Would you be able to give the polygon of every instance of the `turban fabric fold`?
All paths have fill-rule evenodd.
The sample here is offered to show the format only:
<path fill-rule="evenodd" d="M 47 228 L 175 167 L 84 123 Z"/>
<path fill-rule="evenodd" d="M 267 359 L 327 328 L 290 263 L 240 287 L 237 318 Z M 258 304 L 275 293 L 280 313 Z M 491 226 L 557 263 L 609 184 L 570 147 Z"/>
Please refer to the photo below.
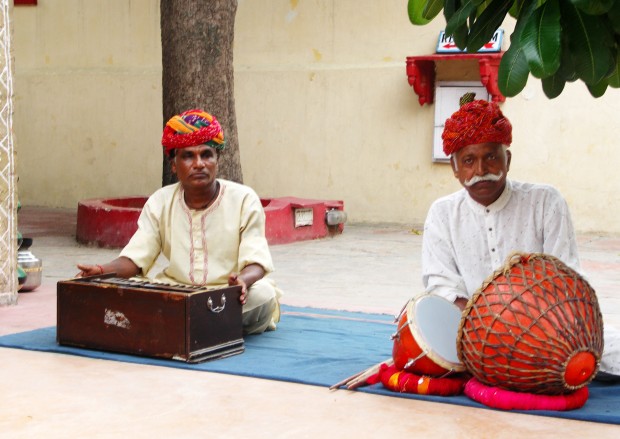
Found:
<path fill-rule="evenodd" d="M 510 122 L 503 114 L 496 103 L 482 100 L 475 100 L 461 106 L 451 117 L 446 120 L 444 130 L 442 134 L 444 153 L 448 156 L 469 145 L 492 142 L 509 146 L 512 141 L 512 127 Z"/>
<path fill-rule="evenodd" d="M 198 109 L 192 109 L 172 117 L 166 124 L 162 136 L 162 145 L 167 153 L 174 149 L 201 145 L 204 144 L 215 148 L 221 151 L 225 146 L 223 130 L 215 117 L 208 113 Z"/>

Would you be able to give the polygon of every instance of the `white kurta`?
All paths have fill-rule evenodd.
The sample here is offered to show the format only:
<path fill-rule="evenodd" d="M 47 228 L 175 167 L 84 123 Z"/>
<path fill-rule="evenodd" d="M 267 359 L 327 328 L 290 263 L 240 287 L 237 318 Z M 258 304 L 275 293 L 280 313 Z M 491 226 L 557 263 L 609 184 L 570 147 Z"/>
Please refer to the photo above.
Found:
<path fill-rule="evenodd" d="M 495 270 L 503 266 L 508 256 L 515 252 L 531 252 L 551 254 L 581 273 L 577 250 L 576 239 L 568 207 L 560 193 L 551 186 L 507 181 L 506 188 L 497 201 L 486 207 L 474 201 L 464 189 L 435 201 L 430 209 L 424 226 L 422 260 L 423 281 L 426 291 L 442 296 L 453 302 L 457 297 L 469 298 Z"/>
<path fill-rule="evenodd" d="M 551 186 L 507 181 L 506 187 L 500 198 L 488 207 L 483 206 L 473 200 L 465 189 L 439 199 L 431 206 L 424 226 L 422 260 L 422 275 L 426 292 L 439 295 L 451 301 L 457 298 L 470 298 L 482 285 L 485 279 L 505 264 L 506 259 L 514 252 L 531 252 L 551 254 L 584 276 L 579 263 L 575 233 L 567 204 L 559 192 Z M 620 330 L 605 324 L 604 333 L 605 346 L 599 370 L 609 375 L 614 379 L 620 378 Z"/>

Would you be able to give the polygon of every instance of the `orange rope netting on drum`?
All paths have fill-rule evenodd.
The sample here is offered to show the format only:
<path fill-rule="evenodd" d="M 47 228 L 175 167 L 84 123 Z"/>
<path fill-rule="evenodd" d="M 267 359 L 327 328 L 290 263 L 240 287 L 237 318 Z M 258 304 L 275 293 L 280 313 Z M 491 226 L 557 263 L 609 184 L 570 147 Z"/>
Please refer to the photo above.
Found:
<path fill-rule="evenodd" d="M 463 313 L 457 344 L 459 357 L 470 373 L 483 383 L 516 391 L 547 394 L 559 394 L 574 391 L 591 381 L 598 366 L 603 347 L 602 317 L 594 290 L 580 275 L 553 256 L 542 254 L 514 254 L 509 257 L 504 267 L 491 275 L 474 295 Z"/>

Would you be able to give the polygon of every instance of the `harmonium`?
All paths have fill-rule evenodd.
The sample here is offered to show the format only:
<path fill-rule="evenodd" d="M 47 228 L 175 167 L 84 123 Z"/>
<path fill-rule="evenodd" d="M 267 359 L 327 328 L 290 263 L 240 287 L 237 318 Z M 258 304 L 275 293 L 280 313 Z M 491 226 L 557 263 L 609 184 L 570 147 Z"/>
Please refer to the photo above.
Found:
<path fill-rule="evenodd" d="M 115 277 L 115 273 L 61 281 L 57 282 L 57 341 L 60 345 L 170 359 L 193 363 L 217 359 L 244 352 L 244 342 L 242 336 L 242 306 L 239 300 L 241 286 L 212 288 L 144 282 Z"/>

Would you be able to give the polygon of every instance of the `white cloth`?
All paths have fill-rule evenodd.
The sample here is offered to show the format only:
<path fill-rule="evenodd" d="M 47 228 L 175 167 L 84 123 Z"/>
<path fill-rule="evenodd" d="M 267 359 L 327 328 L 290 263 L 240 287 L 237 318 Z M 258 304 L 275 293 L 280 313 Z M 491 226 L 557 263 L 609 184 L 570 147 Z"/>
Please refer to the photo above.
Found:
<path fill-rule="evenodd" d="M 581 273 L 574 230 L 567 204 L 558 191 L 551 186 L 516 182 L 508 180 L 504 191 L 494 203 L 486 207 L 474 201 L 464 189 L 435 201 L 430 208 L 424 227 L 422 258 L 422 269 L 423 281 L 426 291 L 442 296 L 451 301 L 457 298 L 470 298 L 488 276 L 504 265 L 506 258 L 515 251 L 551 254 Z"/>
<path fill-rule="evenodd" d="M 261 265 L 267 274 L 273 271 L 273 264 L 265 234 L 265 214 L 259 197 L 250 187 L 218 178 L 220 185 L 220 193 L 209 208 L 201 210 L 189 209 L 184 200 L 182 187 L 179 182 L 159 189 L 147 201 L 138 220 L 138 229 L 119 255 L 131 259 L 142 271 L 141 275 L 146 276 L 161 253 L 168 259 L 169 265 L 160 273 L 155 276 L 156 281 L 173 284 L 204 285 L 218 287 L 227 285 L 230 273 L 239 272 L 249 264 Z M 281 293 L 272 280 L 264 278 L 250 287 L 243 310 L 245 332 L 261 332 L 272 324 L 271 315 L 277 323 L 279 312 L 278 300 Z"/>
<path fill-rule="evenodd" d="M 486 208 L 473 200 L 464 189 L 435 201 L 430 209 L 424 226 L 422 260 L 422 275 L 426 292 L 439 295 L 451 301 L 457 298 L 471 298 L 487 277 L 504 265 L 506 258 L 514 252 L 543 253 L 553 255 L 585 277 L 580 267 L 574 229 L 567 204 L 559 192 L 551 186 L 516 182 L 508 180 L 504 191 L 494 203 Z M 604 350 L 599 370 L 616 378 L 620 373 L 620 331 L 605 324 L 604 333 Z"/>
<path fill-rule="evenodd" d="M 620 330 L 610 325 L 605 325 L 604 332 L 604 349 L 600 364 L 599 370 L 603 373 L 612 376 L 607 378 L 613 377 L 616 381 L 620 376 Z"/>

